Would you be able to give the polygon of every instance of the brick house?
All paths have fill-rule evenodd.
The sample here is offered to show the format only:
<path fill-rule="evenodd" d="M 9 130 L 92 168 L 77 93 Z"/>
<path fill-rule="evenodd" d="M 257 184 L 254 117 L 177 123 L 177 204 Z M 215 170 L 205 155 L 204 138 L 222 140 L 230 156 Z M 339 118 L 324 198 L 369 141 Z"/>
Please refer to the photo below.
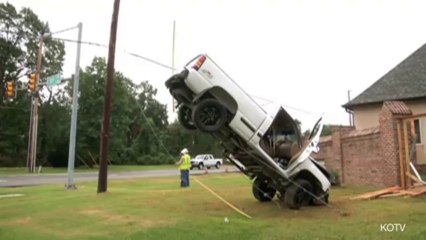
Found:
<path fill-rule="evenodd" d="M 417 115 L 426 113 L 426 43 L 413 53 L 360 94 L 342 106 L 347 110 L 353 113 L 354 126 L 356 130 L 369 129 L 378 125 L 380 114 L 384 101 L 401 101 L 411 110 L 413 115 Z M 416 142 L 416 154 L 417 164 L 422 165 L 426 165 L 426 117 L 419 117 L 414 120 L 416 133 L 417 137 Z"/>

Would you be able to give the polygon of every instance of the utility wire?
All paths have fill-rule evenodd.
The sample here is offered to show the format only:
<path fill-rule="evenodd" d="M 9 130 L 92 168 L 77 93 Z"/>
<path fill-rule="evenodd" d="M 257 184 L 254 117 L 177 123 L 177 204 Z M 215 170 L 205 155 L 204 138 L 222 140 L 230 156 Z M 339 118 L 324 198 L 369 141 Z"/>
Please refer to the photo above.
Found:
<path fill-rule="evenodd" d="M 48 35 L 46 36 L 57 34 L 71 30 L 76 29 L 79 27 L 77 26 L 72 26 L 74 27 L 70 27 L 62 30 L 57 30 L 59 31 L 45 33 L 45 35 Z"/>
<path fill-rule="evenodd" d="M 124 49 L 117 48 L 117 50 L 123 53 L 152 63 L 156 65 L 160 66 L 169 70 L 174 70 L 176 71 L 177 69 L 169 66 L 160 62 L 133 52 L 128 51 Z M 89 41 L 81 41 L 70 39 L 54 37 L 51 38 L 53 39 L 68 42 L 79 43 L 94 46 L 105 48 L 109 48 L 108 47 L 107 45 Z M 289 109 L 292 109 L 296 111 L 311 115 L 317 116 L 319 114 L 316 114 L 310 111 L 280 103 L 280 105 L 281 105 Z M 47 33 L 46 34 L 52 35 L 57 34 L 77 28 L 76 26 L 65 29 L 53 32 Z M 250 95 L 253 97 L 266 102 L 269 103 L 276 103 L 275 101 L 262 97 L 254 95 Z M 7 32 L 4 30 L 0 30 L 0 31 Z"/>
<path fill-rule="evenodd" d="M 167 65 L 149 58 L 142 56 L 136 53 L 130 52 L 126 50 L 118 48 L 116 49 L 120 51 L 121 52 L 130 55 L 137 58 L 142 59 L 144 60 L 160 66 L 166 68 L 170 70 L 178 70 Z M 60 40 L 68 42 L 80 43 L 90 45 L 106 48 L 108 47 L 107 45 L 93 42 L 85 41 L 71 40 L 73 39 L 56 38 L 56 37 L 52 39 Z"/>
<path fill-rule="evenodd" d="M 128 51 L 124 49 L 117 48 L 117 50 L 125 54 L 131 55 L 132 56 L 152 63 L 156 65 L 160 66 L 169 70 L 179 70 L 177 69 L 160 62 L 133 52 Z M 105 48 L 109 48 L 108 47 L 107 45 L 89 41 L 81 41 L 70 39 L 61 38 L 53 37 L 53 39 L 59 40 L 67 42 L 79 43 L 94 46 Z M 287 108 L 307 114 L 317 116 L 318 114 L 299 108 L 290 106 L 285 104 L 279 104 Z M 258 96 L 252 95 L 251 94 L 252 97 L 265 101 L 269 103 L 276 103 L 276 102 L 266 98 Z"/>

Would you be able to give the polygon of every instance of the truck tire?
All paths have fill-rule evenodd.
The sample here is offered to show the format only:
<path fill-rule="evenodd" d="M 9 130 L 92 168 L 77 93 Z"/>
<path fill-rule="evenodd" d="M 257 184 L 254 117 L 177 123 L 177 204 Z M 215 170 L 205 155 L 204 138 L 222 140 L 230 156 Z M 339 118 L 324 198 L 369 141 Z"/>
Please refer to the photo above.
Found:
<path fill-rule="evenodd" d="M 214 99 L 204 99 L 193 108 L 192 117 L 194 124 L 196 128 L 203 132 L 210 133 L 216 132 L 222 128 L 226 122 L 227 118 L 227 111 L 221 103 Z"/>
<path fill-rule="evenodd" d="M 329 194 L 330 193 L 325 193 L 323 196 L 317 199 L 313 198 L 315 199 L 312 199 L 312 205 L 316 205 L 317 206 L 322 205 L 326 205 L 328 204 Z"/>
<path fill-rule="evenodd" d="M 192 112 L 191 108 L 186 105 L 181 105 L 178 111 L 178 120 L 179 122 L 185 129 L 190 130 L 195 130 L 196 128 L 193 121 L 192 120 Z"/>
<path fill-rule="evenodd" d="M 256 177 L 255 181 L 253 182 L 252 191 L 254 196 L 258 201 L 263 202 L 271 201 L 274 197 L 276 193 L 276 191 L 275 189 L 268 186 L 269 180 L 266 178 L 260 177 Z"/>
<path fill-rule="evenodd" d="M 296 179 L 293 184 L 292 184 L 286 189 L 285 193 L 284 200 L 287 206 L 292 209 L 300 209 L 300 207 L 308 205 L 312 202 L 312 197 L 310 194 L 312 191 L 312 184 L 308 181 L 304 179 Z"/>
<path fill-rule="evenodd" d="M 215 165 L 216 169 L 219 169 L 221 165 L 220 162 L 217 162 Z"/>
<path fill-rule="evenodd" d="M 198 168 L 200 170 L 204 168 L 204 167 L 203 163 L 199 163 Z"/>

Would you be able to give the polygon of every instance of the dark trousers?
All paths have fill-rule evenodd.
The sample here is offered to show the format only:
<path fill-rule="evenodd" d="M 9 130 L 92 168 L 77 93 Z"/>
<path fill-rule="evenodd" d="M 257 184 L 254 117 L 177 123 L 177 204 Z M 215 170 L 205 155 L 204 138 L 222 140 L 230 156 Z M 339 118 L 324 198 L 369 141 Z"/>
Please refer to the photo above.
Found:
<path fill-rule="evenodd" d="M 181 178 L 181 187 L 189 187 L 189 171 L 188 169 L 186 170 L 180 170 Z"/>

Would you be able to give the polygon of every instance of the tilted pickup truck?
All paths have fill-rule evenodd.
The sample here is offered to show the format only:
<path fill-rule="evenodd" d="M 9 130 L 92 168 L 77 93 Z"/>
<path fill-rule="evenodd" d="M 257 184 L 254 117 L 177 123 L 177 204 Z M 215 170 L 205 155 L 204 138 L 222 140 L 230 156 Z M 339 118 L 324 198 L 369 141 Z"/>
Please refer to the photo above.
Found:
<path fill-rule="evenodd" d="M 223 163 L 222 159 L 216 159 L 210 154 L 201 154 L 203 155 L 198 155 L 194 158 L 191 161 L 191 169 L 195 168 L 196 167 L 201 170 L 202 169 L 206 166 L 209 170 L 210 168 L 211 167 L 215 167 L 218 169 L 220 168 Z"/>
<path fill-rule="evenodd" d="M 181 72 L 170 77 L 165 84 L 173 97 L 177 100 L 178 114 L 178 120 L 183 127 L 190 130 L 197 130 L 210 134 L 218 140 L 224 149 L 224 158 L 229 160 L 245 174 L 254 180 L 252 190 L 254 197 L 260 201 L 271 201 L 275 194 L 291 208 L 296 209 L 308 204 L 324 204 L 328 202 L 331 174 L 309 155 L 313 152 L 319 151 L 317 147 L 322 129 L 321 118 L 315 125 L 307 142 L 303 143 L 300 131 L 295 121 L 282 106 L 278 106 L 273 110 L 268 112 L 257 103 L 206 54 L 201 54 L 190 61 Z M 283 90 L 283 95 L 288 91 L 297 91 L 291 87 L 291 80 Z M 300 100 L 309 101 L 309 96 L 300 91 Z M 261 78 L 258 84 L 261 85 Z"/>

